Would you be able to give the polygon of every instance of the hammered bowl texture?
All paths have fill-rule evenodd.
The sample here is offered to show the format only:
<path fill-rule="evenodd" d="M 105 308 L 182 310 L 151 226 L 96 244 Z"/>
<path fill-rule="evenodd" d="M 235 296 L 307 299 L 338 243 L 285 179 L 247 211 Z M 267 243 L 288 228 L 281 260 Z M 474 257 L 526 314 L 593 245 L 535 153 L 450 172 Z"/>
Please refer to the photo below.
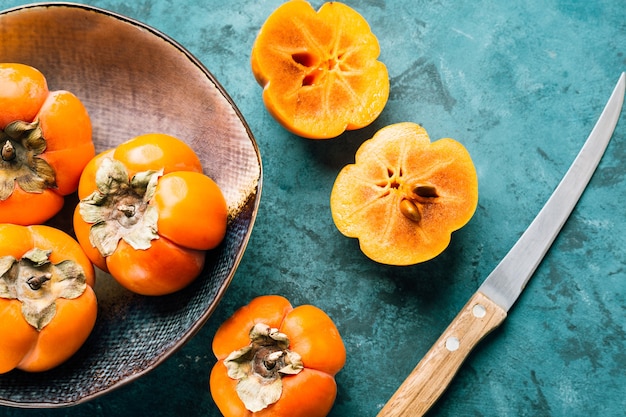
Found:
<path fill-rule="evenodd" d="M 262 179 L 261 159 L 256 142 L 245 121 L 231 99 L 214 77 L 193 55 L 171 38 L 140 22 L 98 8 L 68 3 L 39 3 L 0 12 L 0 62 L 18 62 L 34 66 L 46 76 L 50 90 L 65 89 L 77 95 L 86 106 L 93 123 L 93 139 L 98 153 L 140 134 L 152 132 L 167 133 L 185 141 L 197 152 L 204 165 L 205 173 L 219 184 L 227 201 L 230 215 L 226 238 L 218 248 L 207 253 L 206 265 L 200 277 L 184 290 L 168 296 L 148 297 L 133 294 L 122 288 L 108 274 L 98 273 L 95 290 L 100 304 L 95 328 L 86 343 L 69 361 L 50 371 L 39 373 L 27 373 L 15 370 L 0 376 L 0 404 L 23 408 L 60 407 L 84 402 L 138 378 L 156 367 L 191 338 L 209 318 L 226 290 L 244 253 L 258 209 Z M 49 223 L 72 234 L 71 215 L 77 202 L 69 198 L 62 212 Z"/>

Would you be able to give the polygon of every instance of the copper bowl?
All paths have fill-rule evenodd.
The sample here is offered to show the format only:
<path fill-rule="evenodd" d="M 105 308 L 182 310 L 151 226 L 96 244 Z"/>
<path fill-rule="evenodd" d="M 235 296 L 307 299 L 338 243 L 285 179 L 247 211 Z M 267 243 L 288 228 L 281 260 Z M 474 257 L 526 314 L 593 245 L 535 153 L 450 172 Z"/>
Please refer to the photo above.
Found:
<path fill-rule="evenodd" d="M 126 291 L 105 274 L 99 274 L 95 288 L 99 303 L 98 317 L 94 330 L 84 345 L 71 359 L 54 369 L 41 373 L 26 373 L 16 369 L 0 376 L 0 405 L 33 408 L 68 406 L 90 400 L 138 378 L 156 367 L 189 340 L 209 318 L 226 290 L 244 253 L 258 209 L 262 180 L 261 160 L 257 145 L 245 121 L 231 99 L 209 71 L 183 47 L 162 33 L 135 20 L 99 8 L 69 3 L 41 3 L 18 7 L 0 12 L 0 62 L 19 62 L 38 68 L 47 78 L 50 89 L 67 89 L 77 95 L 87 107 L 93 123 L 93 137 L 97 153 L 142 133 L 159 132 L 175 136 L 189 143 L 199 155 L 207 174 L 217 182 L 226 197 L 230 213 L 227 236 L 218 248 L 207 253 L 206 265 L 200 277 L 188 287 L 172 295 L 157 297 L 139 296 Z M 72 234 L 71 215 L 77 201 L 68 198 L 63 211 L 49 223 Z"/>

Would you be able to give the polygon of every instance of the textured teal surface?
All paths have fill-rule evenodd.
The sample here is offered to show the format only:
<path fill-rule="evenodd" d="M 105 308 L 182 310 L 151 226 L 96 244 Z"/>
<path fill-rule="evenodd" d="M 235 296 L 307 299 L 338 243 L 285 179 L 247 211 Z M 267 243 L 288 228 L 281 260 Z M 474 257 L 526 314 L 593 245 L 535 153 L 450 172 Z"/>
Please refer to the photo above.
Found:
<path fill-rule="evenodd" d="M 43 411 L 0 408 L 0 416 L 220 416 L 208 392 L 208 374 L 215 361 L 211 351 L 211 340 L 219 324 L 256 295 L 275 293 L 288 297 L 294 305 L 311 303 L 327 311 L 342 332 L 349 356 L 345 367 L 337 377 L 339 392 L 331 417 L 374 416 L 388 399 L 533 218 L 565 172 L 595 122 L 621 72 L 626 70 L 626 8 L 622 0 L 577 1 L 573 0 L 486 1 L 361 0 L 345 1 L 368 20 L 381 45 L 381 60 L 387 65 L 391 79 L 391 97 L 381 117 L 370 127 L 331 140 L 315 142 L 287 134 L 264 110 L 260 89 L 249 70 L 249 51 L 259 27 L 281 1 L 149 0 L 93 0 L 86 3 L 133 17 L 167 34 L 194 54 L 225 87 L 247 120 L 259 144 L 264 166 L 263 192 L 257 221 L 247 250 L 233 282 L 214 315 L 196 337 L 150 374 L 105 396 L 79 406 Z M 623 112 L 611 145 L 577 208 L 504 324 L 475 350 L 429 416 L 624 416 L 626 408 L 626 171 L 626 117 Z M 345 164 L 352 162 L 355 150 L 380 127 L 405 120 L 422 124 L 434 139 L 451 136 L 466 145 L 477 167 L 480 187 L 479 207 L 470 223 L 454 235 L 451 245 L 440 257 L 421 265 L 400 268 L 377 265 L 362 255 L 355 240 L 344 238 L 333 226 L 328 199 L 335 176 Z M 2 9 L 19 5 L 24 1 L 1 0 Z"/>

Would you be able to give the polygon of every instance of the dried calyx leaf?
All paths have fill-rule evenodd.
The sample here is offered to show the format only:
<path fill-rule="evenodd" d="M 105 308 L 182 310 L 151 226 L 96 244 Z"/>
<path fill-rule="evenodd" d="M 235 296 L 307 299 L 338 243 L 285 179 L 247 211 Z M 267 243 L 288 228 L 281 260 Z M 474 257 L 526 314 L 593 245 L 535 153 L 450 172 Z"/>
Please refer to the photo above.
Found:
<path fill-rule="evenodd" d="M 287 336 L 276 329 L 262 323 L 258 323 L 252 328 L 249 335 L 251 342 L 248 346 L 233 352 L 224 360 L 230 378 L 237 379 L 237 393 L 247 409 L 253 412 L 259 411 L 278 401 L 282 393 L 282 375 L 296 375 L 304 368 L 300 355 L 295 352 L 289 350 L 289 340 Z"/>
<path fill-rule="evenodd" d="M 96 184 L 98 189 L 79 202 L 79 212 L 85 222 L 92 224 L 90 231 L 90 240 L 92 245 L 97 248 L 103 257 L 111 255 L 117 247 L 119 240 L 123 239 L 135 249 L 149 249 L 152 239 L 158 239 L 157 229 L 158 211 L 156 207 L 149 204 L 154 195 L 159 177 L 163 174 L 163 170 L 155 171 L 151 170 L 140 172 L 130 178 L 125 167 L 121 162 L 111 158 L 104 158 L 96 174 Z"/>
<path fill-rule="evenodd" d="M 46 141 L 42 133 L 38 120 L 31 123 L 18 120 L 8 124 L 4 130 L 0 130 L 0 200 L 4 201 L 12 195 L 16 183 L 25 191 L 31 193 L 42 193 L 45 189 L 56 187 L 55 170 L 43 159 L 39 157 L 46 149 Z"/>
<path fill-rule="evenodd" d="M 26 321 L 32 326 L 39 331 L 52 321 L 56 312 L 56 302 L 57 298 L 73 299 L 82 295 L 86 288 L 86 276 L 81 266 L 74 261 L 66 260 L 54 265 L 49 261 L 50 251 L 35 248 L 24 254 L 19 261 L 11 256 L 0 257 L 0 298 L 19 300 L 22 304 L 22 313 Z"/>

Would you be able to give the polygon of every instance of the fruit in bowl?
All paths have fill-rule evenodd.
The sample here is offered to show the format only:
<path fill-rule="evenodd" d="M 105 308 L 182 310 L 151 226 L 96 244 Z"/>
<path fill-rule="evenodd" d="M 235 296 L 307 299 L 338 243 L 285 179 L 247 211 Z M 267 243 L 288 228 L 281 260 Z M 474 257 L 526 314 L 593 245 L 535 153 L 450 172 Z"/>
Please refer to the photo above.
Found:
<path fill-rule="evenodd" d="M 157 132 L 175 137 L 184 142 L 197 154 L 202 166 L 202 173 L 213 180 L 221 190 L 227 208 L 227 224 L 224 237 L 215 248 L 203 251 L 202 266 L 196 279 L 183 288 L 170 294 L 150 297 L 135 293 L 120 285 L 111 275 L 97 268 L 94 288 L 98 303 L 98 315 L 93 329 L 86 341 L 66 362 L 46 372 L 30 373 L 14 370 L 0 376 L 0 405 L 32 408 L 64 407 L 93 399 L 134 380 L 151 371 L 191 339 L 210 317 L 228 288 L 246 248 L 258 209 L 262 180 L 261 160 L 256 142 L 245 120 L 224 89 L 204 65 L 183 47 L 164 34 L 142 23 L 107 10 L 85 5 L 52 2 L 26 5 L 0 12 L 0 55 L 5 62 L 21 63 L 38 69 L 45 76 L 50 92 L 65 88 L 81 100 L 90 117 L 95 155 L 113 149 L 131 138 L 150 132 Z M 80 198 L 77 192 L 67 195 L 60 211 L 44 223 L 76 238 L 72 217 Z"/>

